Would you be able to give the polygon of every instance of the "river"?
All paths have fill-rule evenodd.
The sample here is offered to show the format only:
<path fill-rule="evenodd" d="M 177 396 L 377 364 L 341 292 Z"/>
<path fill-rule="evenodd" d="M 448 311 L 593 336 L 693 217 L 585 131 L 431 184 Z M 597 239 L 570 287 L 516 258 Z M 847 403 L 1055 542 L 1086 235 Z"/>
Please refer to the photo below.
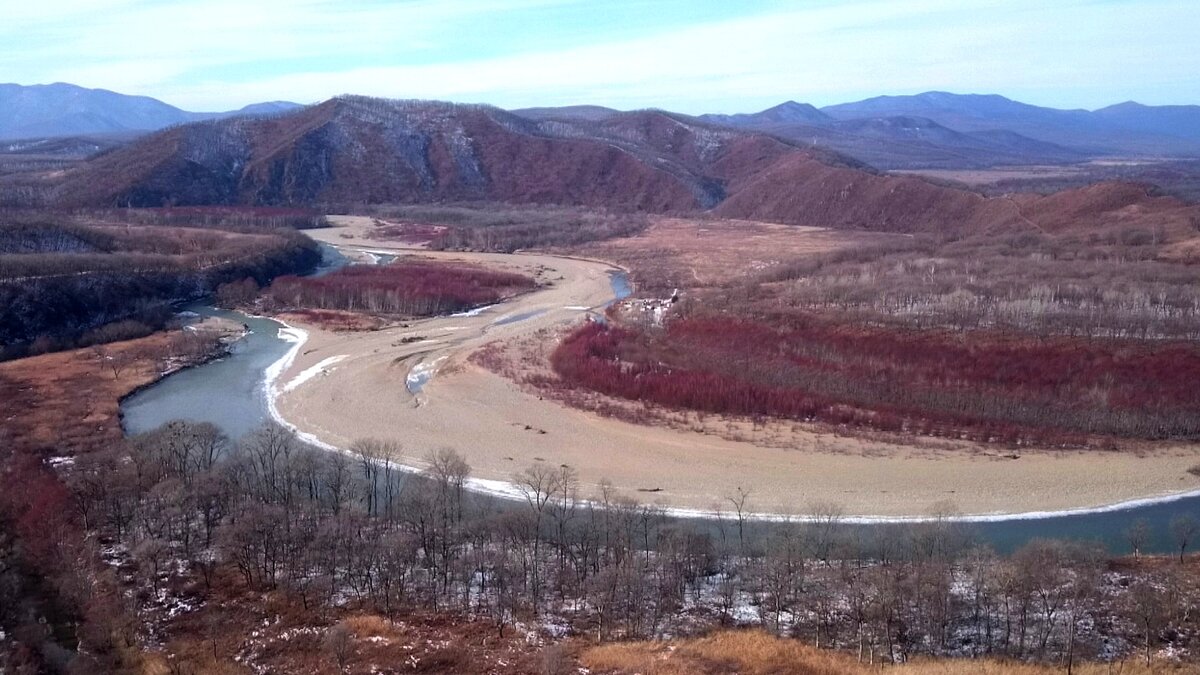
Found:
<path fill-rule="evenodd" d="M 293 344 L 279 334 L 284 325 L 274 320 L 215 308 L 205 304 L 195 304 L 186 309 L 204 316 L 219 316 L 243 323 L 250 329 L 246 337 L 234 344 L 228 356 L 172 375 L 126 399 L 122 404 L 123 424 L 126 434 L 139 434 L 175 419 L 212 422 L 235 440 L 270 419 L 263 373 L 287 353 Z M 970 523 L 968 527 L 999 551 L 1011 551 L 1031 539 L 1041 537 L 1098 541 L 1113 553 L 1129 552 L 1123 533 L 1138 519 L 1146 519 L 1151 527 L 1151 538 L 1144 551 L 1169 552 L 1174 549 L 1168 530 L 1169 521 L 1178 514 L 1188 513 L 1200 519 L 1200 495 L 1102 512 Z M 323 246 L 323 262 L 313 274 L 327 273 L 347 263 L 346 259 L 333 247 Z M 631 293 L 625 274 L 613 273 L 611 282 L 615 298 L 623 298 Z"/>

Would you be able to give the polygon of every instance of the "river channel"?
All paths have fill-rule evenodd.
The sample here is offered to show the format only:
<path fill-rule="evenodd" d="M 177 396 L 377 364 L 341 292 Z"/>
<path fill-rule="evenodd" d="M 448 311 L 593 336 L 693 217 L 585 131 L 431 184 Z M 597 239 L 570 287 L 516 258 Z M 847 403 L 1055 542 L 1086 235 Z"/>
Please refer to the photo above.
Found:
<path fill-rule="evenodd" d="M 176 418 L 214 423 L 234 440 L 270 421 L 265 375 L 270 366 L 285 356 L 293 344 L 287 337 L 283 324 L 274 320 L 216 308 L 199 302 L 185 309 L 201 316 L 219 316 L 245 324 L 249 333 L 233 345 L 228 356 L 172 375 L 132 395 L 122 403 L 123 425 L 127 434 L 143 433 Z M 999 551 L 1009 551 L 1036 537 L 1095 540 L 1114 553 L 1128 552 L 1123 533 L 1139 518 L 1150 523 L 1152 536 L 1147 551 L 1168 552 L 1173 548 L 1167 528 L 1171 519 L 1186 512 L 1200 519 L 1200 495 L 1067 515 L 1044 514 L 1040 516 L 971 522 L 965 525 Z M 324 274 L 348 262 L 334 247 L 323 246 L 323 262 L 313 274 Z M 619 299 L 631 294 L 625 274 L 611 274 L 614 297 Z M 756 526 L 770 528 L 770 522 Z"/>

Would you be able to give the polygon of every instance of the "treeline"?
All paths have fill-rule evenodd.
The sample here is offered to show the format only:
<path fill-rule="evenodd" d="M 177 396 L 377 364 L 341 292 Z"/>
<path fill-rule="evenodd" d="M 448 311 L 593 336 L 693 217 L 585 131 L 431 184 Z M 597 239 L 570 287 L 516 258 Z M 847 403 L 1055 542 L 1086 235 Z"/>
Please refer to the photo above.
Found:
<path fill-rule="evenodd" d="M 278 275 L 308 270 L 321 258 L 315 243 L 293 230 L 283 228 L 243 233 L 191 228 L 137 226 L 101 226 L 55 221 L 30 220 L 0 224 L 0 359 L 91 344 L 102 340 L 104 324 L 133 321 L 143 325 L 140 335 L 162 326 L 171 317 L 171 304 L 201 297 L 227 282 L 249 278 L 265 284 Z"/>
<path fill-rule="evenodd" d="M 475 265 L 403 260 L 387 265 L 352 265 L 320 277 L 305 278 L 287 276 L 277 279 L 265 292 L 268 301 L 277 307 L 287 309 L 341 310 L 404 316 L 432 316 L 493 303 L 517 293 L 533 289 L 537 285 L 533 279 L 520 274 L 490 270 Z"/>
<path fill-rule="evenodd" d="M 1200 334 L 1200 274 L 1195 266 L 1168 247 L 1180 237 L 1150 226 L 1103 229 L 1083 235 L 1025 234 L 983 237 L 953 242 L 908 241 L 891 248 L 867 248 L 830 254 L 771 268 L 749 279 L 739 293 L 713 302 L 746 313 L 757 307 L 834 314 L 847 321 L 966 330 L 988 329 L 1095 338 L 1196 339 Z"/>
<path fill-rule="evenodd" d="M 289 207 L 245 206 L 175 206 L 170 207 L 111 210 L 93 210 L 85 211 L 91 219 L 106 220 L 114 218 L 120 221 L 146 225 L 214 228 L 226 230 L 259 229 L 270 228 L 315 229 L 329 226 L 324 214 L 317 209 Z"/>
<path fill-rule="evenodd" d="M 410 206 L 381 206 L 370 209 L 370 214 L 386 220 L 419 226 L 437 225 L 445 228 L 431 236 L 430 247 L 436 250 L 458 250 L 504 252 L 535 248 L 546 249 L 571 246 L 593 241 L 634 235 L 645 229 L 649 222 L 645 214 L 608 212 L 565 207 L 505 206 L 440 206 L 414 205 Z M 398 238 L 403 239 L 410 235 L 404 231 Z"/>
<path fill-rule="evenodd" d="M 174 227 L 81 224 L 69 221 L 35 219 L 22 221 L 0 221 L 0 280 L 14 282 L 26 279 L 108 271 L 147 272 L 213 268 L 239 259 L 245 259 L 280 246 L 284 243 L 298 245 L 305 241 L 304 237 L 288 230 L 250 230 L 237 233 L 223 230 Z"/>
<path fill-rule="evenodd" d="M 1038 340 L 1003 334 L 974 333 L 966 336 L 938 330 L 900 331 L 884 327 L 845 326 L 812 319 L 773 326 L 751 321 L 699 315 L 668 321 L 665 329 L 640 330 L 589 322 L 567 337 L 551 355 L 551 365 L 564 384 L 649 404 L 721 414 L 778 417 L 908 433 L 1014 443 L 1083 444 L 1093 435 L 1156 439 L 1200 437 L 1200 396 L 1191 383 L 1200 375 L 1200 350 L 1188 342 L 1148 345 L 1135 341 L 1093 341 L 1064 338 Z"/>
<path fill-rule="evenodd" d="M 0 209 L 16 208 L 21 209 L 46 207 L 52 200 L 54 184 L 41 175 L 41 171 L 51 171 L 57 168 L 65 168 L 59 160 L 32 160 L 28 158 L 0 157 Z"/>
<path fill-rule="evenodd" d="M 1018 192 L 1031 192 L 1041 194 L 1048 194 L 1065 190 L 1082 188 L 1104 181 L 1121 181 L 1150 184 L 1163 193 L 1194 203 L 1200 202 L 1200 160 L 1191 159 L 1159 162 L 1144 164 L 1139 163 L 1106 165 L 1090 165 L 1084 170 L 1061 175 L 1015 178 L 1008 178 L 976 187 L 988 196 L 1002 196 Z"/>
<path fill-rule="evenodd" d="M 114 238 L 100 230 L 70 223 L 62 223 L 32 218 L 10 218 L 0 228 L 0 255 L 24 254 L 86 253 L 110 250 L 115 247 Z M 0 269 L 0 276 L 5 278 L 20 275 L 21 270 Z M 5 261 L 11 264 L 22 259 L 10 257 Z M 37 273 L 40 268 L 29 268 L 31 272 Z"/>
<path fill-rule="evenodd" d="M 176 422 L 110 451 L 81 456 L 65 470 L 71 514 L 133 573 L 134 596 L 101 584 L 79 600 L 90 621 L 104 621 L 84 632 L 79 658 L 98 668 L 137 641 L 137 607 L 121 607 L 120 598 L 141 596 L 155 604 L 179 574 L 191 579 L 205 605 L 229 570 L 245 589 L 298 596 L 317 618 L 332 606 L 365 609 L 395 620 L 422 608 L 485 622 L 498 634 L 533 621 L 589 640 L 604 641 L 701 632 L 715 626 L 752 624 L 827 648 L 850 650 L 873 662 L 902 662 L 921 655 L 996 656 L 1064 663 L 1087 659 L 1153 659 L 1160 647 L 1184 656 L 1196 647 L 1200 577 L 1194 565 L 1162 559 L 1143 563 L 1111 561 L 1096 547 L 1037 539 L 1010 556 L 999 556 L 976 544 L 967 528 L 948 519 L 873 528 L 849 527 L 833 505 L 814 505 L 811 520 L 757 528 L 743 518 L 755 507 L 752 490 L 727 495 L 725 515 L 711 522 L 677 521 L 606 488 L 585 495 L 571 467 L 536 464 L 512 477 L 521 499 L 505 504 L 479 500 L 466 490 L 471 468 L 452 451 L 432 452 L 422 477 L 407 477 L 385 461 L 401 448 L 381 441 L 361 441 L 346 455 L 303 448 L 287 431 L 267 426 L 233 445 L 211 426 Z M 1182 517 L 1171 524 L 1181 558 L 1197 534 L 1196 521 Z M 39 632 L 17 630 L 14 635 L 38 637 Z"/>

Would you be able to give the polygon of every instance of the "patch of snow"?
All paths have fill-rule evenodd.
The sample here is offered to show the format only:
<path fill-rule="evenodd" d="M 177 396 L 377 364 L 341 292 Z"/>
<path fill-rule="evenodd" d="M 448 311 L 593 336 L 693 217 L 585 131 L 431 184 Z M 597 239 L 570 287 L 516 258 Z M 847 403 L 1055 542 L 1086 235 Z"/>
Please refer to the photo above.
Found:
<path fill-rule="evenodd" d="M 339 448 L 321 440 L 313 434 L 302 431 L 284 418 L 278 410 L 277 401 L 280 392 L 275 385 L 276 380 L 291 364 L 308 338 L 308 333 L 276 319 L 282 325 L 277 334 L 281 340 L 292 343 L 292 347 L 279 359 L 264 370 L 263 387 L 266 395 L 267 411 L 273 421 L 292 432 L 301 441 L 326 450 L 342 452 Z"/>
<path fill-rule="evenodd" d="M 101 558 L 106 564 L 116 567 L 129 558 L 128 547 L 122 543 L 115 543 L 111 545 L 103 546 L 100 551 Z"/>
<path fill-rule="evenodd" d="M 439 364 L 448 357 L 443 356 L 433 361 L 420 363 L 413 367 L 406 377 L 406 387 L 410 393 L 415 395 L 420 392 L 425 385 L 432 377 L 434 372 Z"/>
<path fill-rule="evenodd" d="M 498 306 L 495 304 L 490 305 L 486 305 L 462 312 L 450 314 L 451 317 L 459 318 L 464 317 L 472 317 L 477 316 L 485 311 Z"/>
<path fill-rule="evenodd" d="M 176 597 L 163 604 L 168 618 L 175 618 L 185 613 L 193 611 L 200 607 L 203 603 L 198 601 L 194 601 Z"/>
<path fill-rule="evenodd" d="M 306 626 L 287 629 L 281 632 L 277 638 L 283 641 L 289 641 L 296 637 L 303 635 L 318 635 L 323 633 L 322 629 L 314 627 L 310 627 Z"/>
<path fill-rule="evenodd" d="M 309 380 L 319 375 L 324 374 L 333 370 L 331 366 L 347 358 L 346 354 L 329 357 L 306 369 L 300 373 L 284 386 L 282 391 L 287 392 L 292 391 Z"/>
<path fill-rule="evenodd" d="M 549 636 L 555 638 L 562 638 L 567 636 L 570 631 L 570 627 L 564 619 L 551 617 L 544 620 L 541 627 L 543 632 Z"/>

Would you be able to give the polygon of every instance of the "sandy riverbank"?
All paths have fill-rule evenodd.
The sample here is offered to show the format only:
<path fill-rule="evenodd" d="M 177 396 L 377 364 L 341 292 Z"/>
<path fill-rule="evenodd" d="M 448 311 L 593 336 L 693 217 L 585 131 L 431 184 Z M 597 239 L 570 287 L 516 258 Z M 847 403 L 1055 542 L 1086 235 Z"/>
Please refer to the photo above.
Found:
<path fill-rule="evenodd" d="M 684 509 L 729 509 L 727 499 L 739 486 L 751 492 L 748 507 L 755 512 L 804 514 L 817 502 L 836 503 L 848 514 L 882 516 L 923 515 L 941 503 L 967 514 L 1015 514 L 1088 508 L 1200 489 L 1200 478 L 1186 471 L 1200 462 L 1200 448 L 1193 445 L 1162 449 L 1148 456 L 1097 452 L 1023 452 L 1019 459 L 1008 459 L 995 447 L 976 453 L 909 447 L 815 433 L 796 433 L 791 447 L 772 447 L 684 431 L 635 425 L 595 416 L 522 391 L 516 384 L 467 362 L 468 355 L 493 340 L 507 341 L 582 321 L 588 307 L 598 307 L 613 297 L 606 264 L 541 255 L 430 253 L 439 257 L 469 260 L 540 275 L 550 286 L 471 316 L 441 317 L 413 322 L 407 327 L 367 333 L 335 333 L 304 325 L 308 338 L 278 376 L 277 411 L 299 429 L 339 448 L 365 436 L 397 440 L 405 447 L 401 462 L 419 466 L 427 451 L 450 446 L 468 458 L 476 477 L 499 484 L 533 463 L 567 464 L 577 469 L 587 495 L 604 479 L 636 499 Z M 403 252 L 404 246 L 366 239 L 368 219 L 344 219 L 343 227 L 311 233 L 336 246 Z M 414 368 L 430 368 L 433 377 L 414 395 L 405 383 Z"/>

